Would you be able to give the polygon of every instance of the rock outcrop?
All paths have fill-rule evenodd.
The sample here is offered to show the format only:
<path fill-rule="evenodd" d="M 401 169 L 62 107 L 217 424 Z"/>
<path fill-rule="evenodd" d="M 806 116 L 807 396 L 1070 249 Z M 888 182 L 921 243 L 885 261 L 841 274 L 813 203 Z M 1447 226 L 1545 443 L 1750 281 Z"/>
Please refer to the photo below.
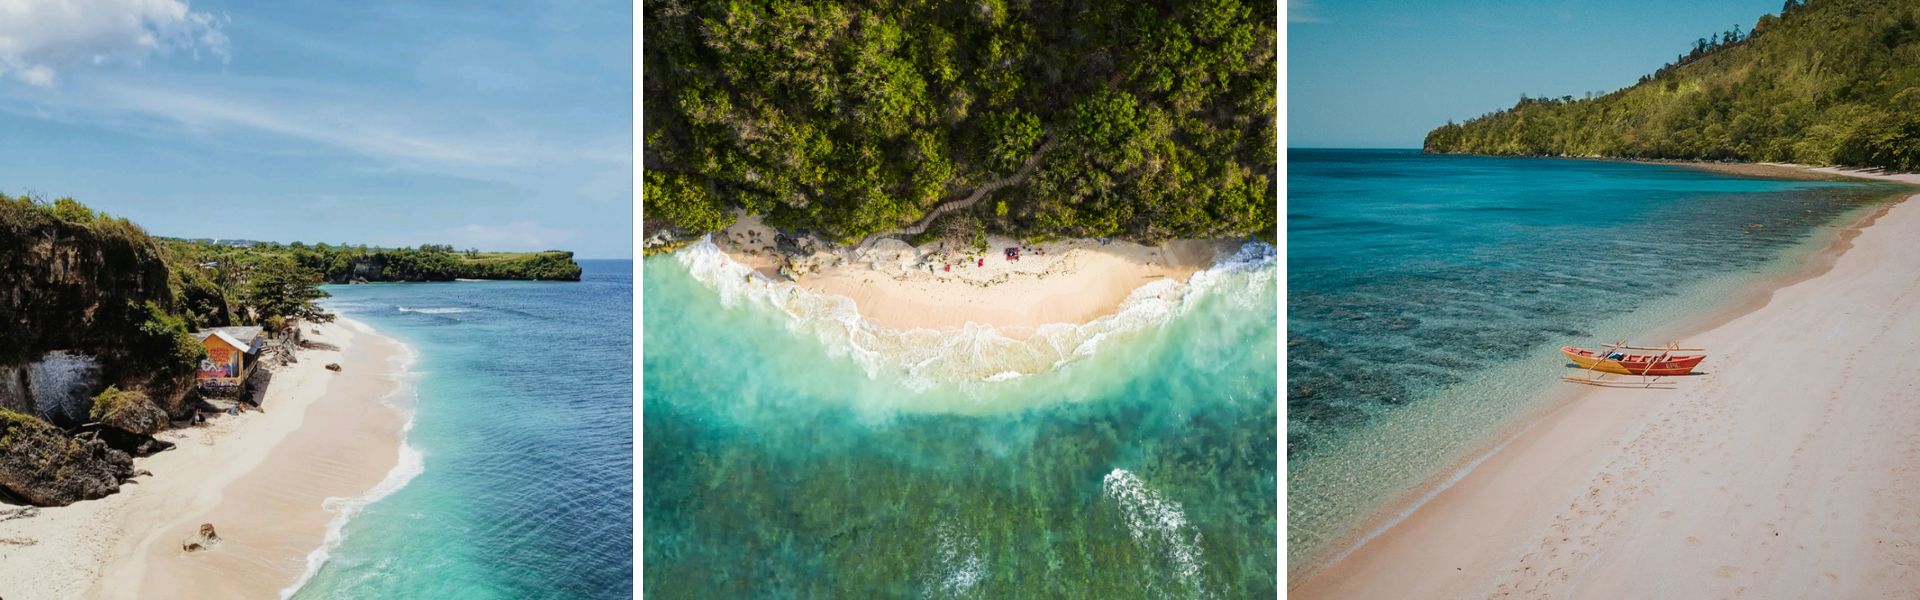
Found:
<path fill-rule="evenodd" d="M 189 536 L 182 541 L 182 548 L 184 552 L 195 552 L 208 550 L 221 542 L 221 538 L 218 536 L 214 526 L 209 523 L 203 523 L 196 534 Z"/>
<path fill-rule="evenodd" d="M 169 414 L 151 401 L 147 394 L 137 391 L 122 391 L 110 386 L 107 391 L 94 399 L 93 416 L 100 424 L 130 433 L 150 436 L 169 427 Z"/>
<path fill-rule="evenodd" d="M 9 411 L 0 411 L 0 494 L 38 506 L 61 506 L 82 500 L 100 498 L 117 491 L 122 483 L 134 475 L 132 459 L 127 453 L 112 448 L 99 439 L 75 437 L 37 418 Z"/>

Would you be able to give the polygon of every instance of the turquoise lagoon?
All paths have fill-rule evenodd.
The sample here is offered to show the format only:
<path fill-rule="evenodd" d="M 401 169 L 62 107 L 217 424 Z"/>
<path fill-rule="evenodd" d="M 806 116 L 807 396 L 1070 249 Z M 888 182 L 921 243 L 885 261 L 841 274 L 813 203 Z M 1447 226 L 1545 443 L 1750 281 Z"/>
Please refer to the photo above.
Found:
<path fill-rule="evenodd" d="M 1019 341 L 980 325 L 954 331 L 894 331 L 872 326 L 848 301 L 754 278 L 707 242 L 644 261 L 643 592 L 653 598 L 965 597 L 988 598 L 1272 597 L 1277 589 L 1277 305 L 1273 246 L 1254 243 L 1187 283 L 1164 282 L 1136 292 L 1119 314 L 1089 324 L 1052 326 Z"/>

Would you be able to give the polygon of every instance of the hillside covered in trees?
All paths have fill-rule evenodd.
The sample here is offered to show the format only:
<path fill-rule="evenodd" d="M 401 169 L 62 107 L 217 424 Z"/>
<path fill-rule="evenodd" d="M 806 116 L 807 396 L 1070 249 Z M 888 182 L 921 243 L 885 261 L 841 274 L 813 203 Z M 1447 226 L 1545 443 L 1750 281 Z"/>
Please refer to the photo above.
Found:
<path fill-rule="evenodd" d="M 1276 215 L 1275 3 L 1226 0 L 1109 3 L 988 0 L 780 1 L 661 0 L 645 2 L 644 209 L 650 221 L 698 233 L 726 227 L 736 209 L 763 215 L 777 228 L 809 230 L 841 242 L 926 228 L 941 232 L 990 231 L 1020 236 L 1157 238 L 1241 235 L 1272 230 Z"/>
<path fill-rule="evenodd" d="M 1593 98 L 1524 98 L 1511 108 L 1433 130 L 1423 144 L 1428 152 L 1534 156 L 1570 156 L 1761 161 L 1920 170 L 1920 0 L 1788 0 L 1780 15 L 1763 15 L 1747 34 L 1738 27 L 1696 41 L 1689 52 L 1630 87 Z"/>
<path fill-rule="evenodd" d="M 395 281 L 452 281 L 456 279 L 546 280 L 579 281 L 581 269 L 569 251 L 553 250 L 534 252 L 484 252 L 477 250 L 457 250 L 448 245 L 427 244 L 414 248 L 384 248 L 361 245 L 345 245 L 257 242 L 241 245 L 202 240 L 166 239 L 170 250 L 196 264 L 203 264 L 216 271 L 223 265 L 237 265 L 264 259 L 284 259 L 311 271 L 328 283 Z"/>

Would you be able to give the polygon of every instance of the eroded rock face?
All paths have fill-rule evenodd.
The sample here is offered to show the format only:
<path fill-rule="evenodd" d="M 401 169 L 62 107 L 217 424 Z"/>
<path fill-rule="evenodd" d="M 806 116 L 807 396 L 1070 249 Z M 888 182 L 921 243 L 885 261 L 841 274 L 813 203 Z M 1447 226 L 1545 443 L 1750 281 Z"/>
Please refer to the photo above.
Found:
<path fill-rule="evenodd" d="M 16 413 L 0 412 L 0 492 L 37 506 L 61 506 L 82 500 L 100 498 L 118 491 L 121 484 L 133 476 L 132 457 L 110 447 L 104 441 L 91 437 L 74 437 L 43 421 Z"/>
<path fill-rule="evenodd" d="M 0 368 L 0 408 L 32 415 L 62 426 L 72 426 L 86 422 L 93 393 L 103 386 L 101 365 L 95 357 L 82 353 L 57 351 L 47 353 L 25 364 Z"/>

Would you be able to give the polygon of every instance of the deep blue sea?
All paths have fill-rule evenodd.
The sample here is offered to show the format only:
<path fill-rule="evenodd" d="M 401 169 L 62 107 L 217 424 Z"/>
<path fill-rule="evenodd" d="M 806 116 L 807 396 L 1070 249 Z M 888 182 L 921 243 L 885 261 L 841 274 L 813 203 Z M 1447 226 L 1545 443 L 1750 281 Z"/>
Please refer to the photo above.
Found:
<path fill-rule="evenodd" d="M 632 597 L 632 260 L 582 260 L 581 282 L 508 282 L 394 283 L 327 287 L 329 308 L 409 345 L 416 355 L 410 367 L 416 414 L 407 442 L 420 456 L 416 475 L 399 488 L 369 504 L 344 526 L 342 540 L 294 598 L 588 599 Z"/>
<path fill-rule="evenodd" d="M 1031 338 L 1010 339 L 985 326 L 945 331 L 892 331 L 872 325 L 849 302 L 754 278 L 707 243 L 644 261 L 644 594 L 661 599 L 807 598 L 1269 598 L 1277 592 L 1277 312 L 1275 248 L 1256 242 L 1189 282 L 1153 284 L 1132 296 L 1119 314 L 1087 324 L 1050 326 Z"/>
<path fill-rule="evenodd" d="M 1295 566 L 1327 549 L 1385 502 L 1460 459 L 1555 383 L 1563 366 L 1555 351 L 1562 344 L 1587 345 L 1623 338 L 1657 344 L 1668 340 L 1635 337 L 1710 309 L 1762 278 L 1784 274 L 1831 240 L 1833 231 L 1891 196 L 1896 188 L 1880 184 L 1766 180 L 1725 176 L 1677 166 L 1577 160 L 1424 155 L 1412 150 L 1295 150 L 1288 153 L 1287 351 L 1289 559 Z"/>

